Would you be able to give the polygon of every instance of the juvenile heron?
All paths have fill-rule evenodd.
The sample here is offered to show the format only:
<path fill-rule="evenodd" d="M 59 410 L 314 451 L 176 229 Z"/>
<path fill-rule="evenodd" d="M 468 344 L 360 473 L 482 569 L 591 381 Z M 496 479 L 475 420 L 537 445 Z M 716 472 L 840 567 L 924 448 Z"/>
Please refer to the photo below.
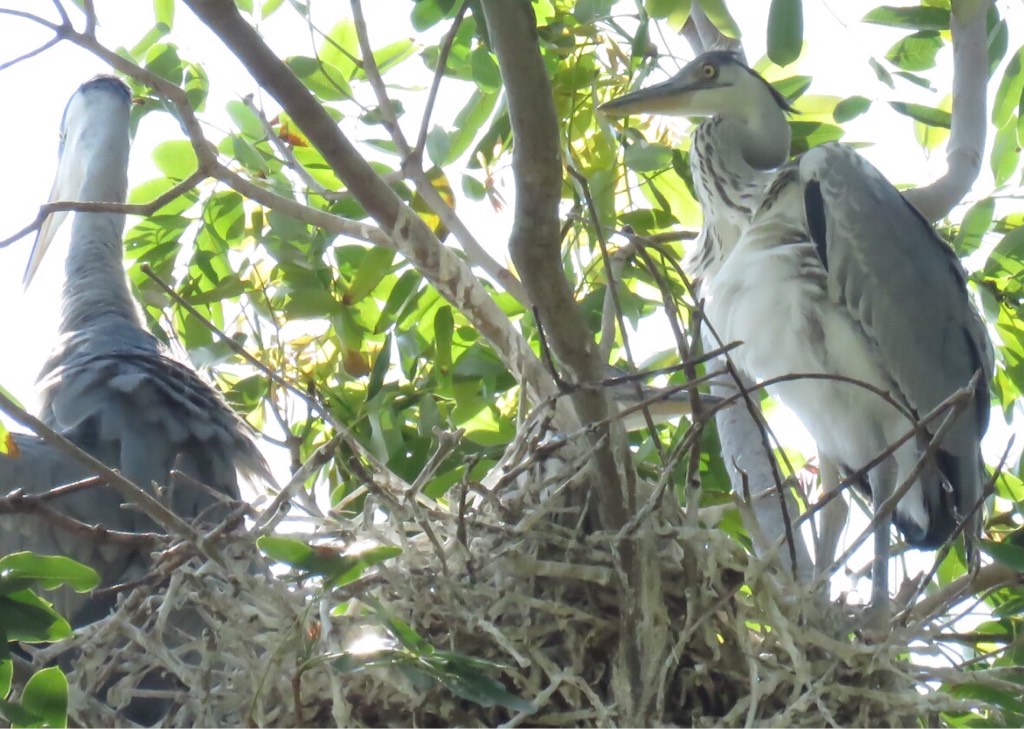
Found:
<path fill-rule="evenodd" d="M 700 55 L 670 80 L 617 98 L 600 107 L 608 115 L 654 112 L 707 118 L 695 130 L 690 158 L 693 181 L 705 220 L 695 264 L 709 321 L 724 342 L 743 342 L 731 355 L 739 367 L 758 380 L 805 374 L 845 377 L 887 393 L 892 402 L 859 385 L 837 379 L 791 379 L 768 388 L 795 412 L 819 444 L 820 453 L 835 460 L 847 478 L 857 474 L 911 430 L 917 420 L 963 389 L 969 402 L 935 439 L 941 417 L 929 423 L 856 482 L 870 492 L 876 513 L 922 460 L 923 469 L 895 507 L 892 519 L 910 545 L 933 549 L 947 541 L 966 518 L 968 541 L 980 532 L 983 467 L 979 443 L 987 427 L 993 355 L 984 325 L 969 299 L 963 270 L 951 249 L 932 227 L 875 168 L 846 145 L 823 144 L 790 161 L 789 103 L 732 52 L 714 51 Z M 883 519 L 875 530 L 870 623 L 881 629 L 888 618 L 889 523 Z"/>
<path fill-rule="evenodd" d="M 125 216 L 117 213 L 81 212 L 74 214 L 63 290 L 59 340 L 40 373 L 41 420 L 142 488 L 166 487 L 166 504 L 187 521 L 216 519 L 225 513 L 214 491 L 238 500 L 238 472 L 249 478 L 270 479 L 268 467 L 253 441 L 251 431 L 215 390 L 190 368 L 169 358 L 143 325 L 125 275 L 122 247 Z M 123 203 L 126 199 L 129 134 L 130 93 L 126 85 L 114 77 L 99 77 L 82 85 L 70 99 L 62 122 L 60 160 L 50 200 Z M 42 518 L 6 518 L 0 531 L 0 554 L 21 549 L 63 553 L 90 564 L 100 572 L 104 587 L 137 575 L 145 568 L 146 556 L 124 545 L 104 542 L 90 535 L 66 531 Z M 0 485 L 41 493 L 60 483 L 60 477 L 80 478 L 90 474 L 26 435 L 20 442 L 29 448 L 21 458 L 0 459 Z M 156 525 L 138 511 L 123 508 L 121 499 L 111 487 L 97 487 L 55 500 L 51 506 L 80 521 L 122 531 L 152 531 Z M 58 596 L 56 606 L 77 626 L 103 616 L 112 604 L 67 593 Z M 26 273 L 26 284 L 31 279 L 65 213 L 55 213 L 42 224 Z M 169 479 L 173 468 L 210 488 L 200 487 L 184 479 Z"/>

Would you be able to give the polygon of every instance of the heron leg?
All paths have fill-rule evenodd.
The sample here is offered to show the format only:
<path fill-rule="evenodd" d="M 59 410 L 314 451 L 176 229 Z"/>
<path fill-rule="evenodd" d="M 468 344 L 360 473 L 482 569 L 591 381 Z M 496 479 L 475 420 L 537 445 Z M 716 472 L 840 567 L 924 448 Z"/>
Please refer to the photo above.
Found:
<path fill-rule="evenodd" d="M 878 520 L 873 530 L 874 542 L 874 559 L 872 567 L 872 584 L 871 597 L 867 615 L 867 627 L 873 632 L 883 635 L 888 633 L 891 609 L 888 578 L 890 549 L 891 515 Z M 894 492 L 898 471 L 895 459 L 889 458 L 874 469 L 869 476 L 872 492 L 873 513 L 877 515 L 888 498 Z"/>
<path fill-rule="evenodd" d="M 820 529 L 816 546 L 815 563 L 815 576 L 822 579 L 833 565 L 842 530 L 846 523 L 848 514 L 848 506 L 842 495 L 836 494 L 821 510 Z M 819 454 L 819 470 L 822 488 L 823 498 L 831 496 L 838 488 L 840 479 L 837 463 L 829 457 Z"/>

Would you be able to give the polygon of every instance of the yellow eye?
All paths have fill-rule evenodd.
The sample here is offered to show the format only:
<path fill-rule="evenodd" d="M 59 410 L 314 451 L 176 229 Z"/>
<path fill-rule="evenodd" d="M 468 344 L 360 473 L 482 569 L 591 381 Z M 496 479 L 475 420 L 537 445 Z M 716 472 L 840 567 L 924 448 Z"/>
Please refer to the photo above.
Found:
<path fill-rule="evenodd" d="M 717 67 L 714 65 L 709 63 L 703 65 L 700 70 L 704 78 L 709 79 L 714 79 L 717 75 Z"/>

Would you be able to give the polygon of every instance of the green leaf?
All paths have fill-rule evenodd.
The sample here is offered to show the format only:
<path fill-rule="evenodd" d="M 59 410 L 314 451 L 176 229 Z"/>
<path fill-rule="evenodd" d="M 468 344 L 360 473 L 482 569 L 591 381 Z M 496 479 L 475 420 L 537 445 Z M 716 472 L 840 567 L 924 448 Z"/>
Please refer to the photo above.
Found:
<path fill-rule="evenodd" d="M 426 144 L 426 149 L 428 157 L 433 164 L 439 167 L 443 166 L 447 162 L 450 152 L 450 144 L 449 137 L 446 131 L 438 125 L 433 125 L 427 135 Z"/>
<path fill-rule="evenodd" d="M 908 71 L 923 71 L 934 67 L 936 55 L 943 45 L 940 35 L 937 31 L 920 31 L 904 38 L 893 45 L 886 54 L 886 59 L 901 69 Z"/>
<path fill-rule="evenodd" d="M 500 91 L 502 84 L 501 74 L 498 66 L 492 55 L 486 47 L 482 46 L 473 51 L 470 58 L 472 77 L 480 89 L 485 92 L 494 93 Z"/>
<path fill-rule="evenodd" d="M 666 169 L 670 166 L 672 161 L 673 149 L 663 144 L 640 141 L 626 147 L 624 151 L 624 163 L 627 168 L 635 172 L 652 172 Z"/>
<path fill-rule="evenodd" d="M 209 90 L 209 80 L 204 69 L 199 65 L 188 63 L 185 68 L 185 75 L 183 87 L 188 101 L 196 111 L 200 112 L 204 109 Z"/>
<path fill-rule="evenodd" d="M 990 158 L 990 164 L 997 186 L 1001 186 L 1008 182 L 1019 165 L 1020 157 L 1020 148 L 1017 141 L 1016 129 L 1014 124 L 1009 124 L 997 130 L 993 143 Z"/>
<path fill-rule="evenodd" d="M 165 177 L 161 177 L 142 183 L 133 189 L 128 196 L 128 202 L 132 204 L 148 204 L 174 187 L 175 183 Z M 179 215 L 195 205 L 197 198 L 195 191 L 190 191 L 172 200 L 155 212 L 153 217 L 160 217 L 166 222 L 169 217 Z M 141 223 L 139 227 L 143 227 Z"/>
<path fill-rule="evenodd" d="M 359 45 L 358 36 L 354 21 L 350 18 L 344 18 L 335 25 L 324 40 L 319 53 L 319 59 L 325 64 L 338 70 L 344 79 L 350 80 L 360 71 L 358 60 L 361 53 Z"/>
<path fill-rule="evenodd" d="M 265 0 L 262 5 L 261 15 L 261 19 L 265 20 L 278 10 L 281 5 L 283 4 L 284 0 Z"/>
<path fill-rule="evenodd" d="M 28 710 L 39 716 L 48 727 L 67 727 L 67 721 L 68 685 L 66 677 L 58 667 L 49 667 L 36 672 L 26 683 L 22 696 L 22 705 Z"/>
<path fill-rule="evenodd" d="M 872 103 L 871 100 L 863 96 L 855 95 L 843 100 L 838 103 L 833 111 L 833 118 L 837 123 L 842 124 L 847 122 L 866 112 Z"/>
<path fill-rule="evenodd" d="M 792 145 L 794 154 L 798 154 L 826 142 L 839 140 L 843 134 L 843 128 L 834 125 L 815 122 L 791 122 L 790 126 L 793 132 Z"/>
<path fill-rule="evenodd" d="M 160 143 L 154 149 L 152 155 L 154 163 L 161 172 L 173 180 L 183 180 L 193 173 L 198 169 L 198 162 L 193 148 L 190 142 L 183 140 L 173 140 Z"/>
<path fill-rule="evenodd" d="M 371 667 L 398 666 L 409 663 L 411 658 L 407 652 L 390 648 L 381 648 L 376 650 L 355 652 L 342 652 L 330 663 L 334 668 L 343 673 L 357 673 Z"/>
<path fill-rule="evenodd" d="M 392 334 L 389 332 L 384 341 L 374 360 L 367 385 L 366 396 L 367 401 L 372 400 L 380 392 L 382 388 L 390 368 L 392 353 Z"/>
<path fill-rule="evenodd" d="M 420 32 L 428 29 L 447 16 L 452 4 L 449 0 L 421 0 L 413 5 L 410 21 L 414 29 Z"/>
<path fill-rule="evenodd" d="M 875 58 L 869 58 L 869 65 L 872 69 L 879 80 L 890 88 L 894 88 L 894 83 L 891 75 Z"/>
<path fill-rule="evenodd" d="M 690 13 L 691 4 L 691 0 L 644 0 L 643 6 L 649 17 L 668 18 L 670 26 L 675 30 L 682 27 Z"/>
<path fill-rule="evenodd" d="M 403 61 L 416 55 L 420 49 L 410 39 L 404 39 L 390 44 L 373 52 L 373 56 L 379 72 L 382 76 L 392 68 L 396 67 Z M 365 78 L 365 73 L 362 66 L 357 66 L 353 78 Z"/>
<path fill-rule="evenodd" d="M 895 71 L 892 76 L 900 78 L 929 91 L 935 91 L 935 90 L 930 81 L 922 76 L 905 71 Z"/>
<path fill-rule="evenodd" d="M 145 34 L 128 52 L 133 59 L 137 59 L 141 57 L 158 41 L 168 33 L 169 28 L 163 25 L 158 23 Z"/>
<path fill-rule="evenodd" d="M 921 105 L 901 102 L 889 102 L 890 106 L 899 113 L 910 117 L 926 125 L 948 129 L 951 127 L 951 116 L 950 112 L 934 108 Z"/>
<path fill-rule="evenodd" d="M 8 640 L 36 643 L 41 642 L 52 642 L 70 636 L 71 632 L 70 625 L 52 609 L 50 605 L 28 589 L 8 595 L 0 596 L 0 622 Z"/>
<path fill-rule="evenodd" d="M 260 119 L 248 105 L 236 100 L 227 102 L 226 109 L 229 115 L 242 133 L 254 141 L 259 141 L 265 138 L 266 132 Z"/>
<path fill-rule="evenodd" d="M 581 23 L 591 23 L 605 19 L 609 17 L 614 0 L 577 0 L 573 7 L 572 14 Z"/>
<path fill-rule="evenodd" d="M 1007 23 L 1003 20 L 999 20 L 989 32 L 988 52 L 989 70 L 990 78 L 1005 55 L 1008 49 L 1009 32 Z"/>
<path fill-rule="evenodd" d="M 396 252 L 391 249 L 375 246 L 366 250 L 361 260 L 355 275 L 344 295 L 343 302 L 349 305 L 356 304 L 376 289 L 385 276 L 391 272 Z"/>
<path fill-rule="evenodd" d="M 989 257 L 983 272 L 988 276 L 999 276 L 1005 272 L 1010 276 L 1016 276 L 1024 271 L 1024 226 L 1009 231 L 995 247 Z"/>
<path fill-rule="evenodd" d="M 992 115 L 992 123 L 997 128 L 1001 128 L 1010 122 L 1021 101 L 1024 90 L 1024 47 L 1020 47 L 1008 63 L 993 100 Z"/>
<path fill-rule="evenodd" d="M 462 665 L 449 657 L 440 676 L 441 680 L 455 695 L 484 707 L 501 706 L 519 712 L 533 713 L 537 710 L 534 704 L 510 692 L 500 681 L 482 673 L 477 665 Z"/>
<path fill-rule="evenodd" d="M 677 33 L 689 17 L 692 7 L 692 0 L 645 0 L 644 7 L 649 17 L 667 20 L 670 27 Z"/>
<path fill-rule="evenodd" d="M 184 67 L 175 47 L 165 43 L 158 43 L 150 47 L 145 56 L 145 67 L 162 78 L 177 86 L 181 84 L 184 76 Z"/>
<path fill-rule="evenodd" d="M 390 634 L 406 649 L 418 655 L 428 655 L 433 652 L 433 647 L 406 622 L 386 612 L 382 606 L 376 605 L 377 613 Z"/>
<path fill-rule="evenodd" d="M 401 548 L 383 545 L 368 546 L 361 545 L 341 552 L 334 547 L 308 545 L 296 539 L 264 535 L 257 540 L 257 546 L 270 558 L 291 566 L 308 575 L 316 575 L 324 577 L 328 584 L 336 586 L 347 584 L 362 575 L 368 568 L 400 554 Z"/>
<path fill-rule="evenodd" d="M 779 66 L 785 66 L 795 61 L 801 53 L 803 33 L 802 0 L 772 0 L 769 12 L 767 27 L 767 53 L 769 58 Z"/>
<path fill-rule="evenodd" d="M 12 684 L 13 672 L 13 661 L 10 657 L 0 660 L 0 699 L 6 698 L 10 692 Z"/>
<path fill-rule="evenodd" d="M 41 717 L 27 710 L 22 705 L 6 701 L 0 701 L 0 715 L 7 719 L 9 723 L 12 727 L 30 727 L 43 726 L 44 722 Z"/>
<path fill-rule="evenodd" d="M 443 306 L 438 309 L 434 317 L 435 351 L 434 368 L 440 375 L 450 377 L 452 364 L 452 343 L 454 328 L 454 322 L 451 306 Z"/>
<path fill-rule="evenodd" d="M 18 450 L 12 435 L 7 429 L 4 424 L 0 421 L 0 456 L 15 457 L 19 456 Z"/>
<path fill-rule="evenodd" d="M 862 22 L 894 27 L 925 31 L 930 30 L 935 31 L 948 30 L 950 26 L 950 12 L 948 8 L 924 6 L 900 7 L 880 6 L 868 12 L 864 17 Z"/>
<path fill-rule="evenodd" d="M 457 115 L 453 124 L 454 130 L 448 136 L 448 153 L 442 164 L 446 165 L 453 162 L 463 155 L 480 133 L 485 123 L 492 113 L 499 97 L 496 93 L 485 93 L 477 88 Z"/>
<path fill-rule="evenodd" d="M 788 100 L 792 102 L 801 97 L 809 87 L 812 81 L 811 76 L 797 75 L 774 81 L 770 84 Z"/>
<path fill-rule="evenodd" d="M 164 26 L 168 30 L 173 27 L 175 6 L 175 0 L 153 0 L 154 15 L 157 24 Z"/>
<path fill-rule="evenodd" d="M 977 543 L 981 550 L 990 556 L 997 562 L 1021 572 L 1024 572 L 1024 548 L 1008 542 L 997 542 L 985 539 L 982 539 Z"/>
<path fill-rule="evenodd" d="M 953 246 L 959 256 L 965 256 L 976 250 L 979 246 L 983 237 L 991 225 L 995 207 L 995 202 L 993 198 L 989 197 L 978 202 L 969 209 L 963 218 L 953 242 Z"/>
<path fill-rule="evenodd" d="M 727 9 L 723 0 L 695 0 L 716 28 L 725 35 L 732 38 L 740 38 L 741 34 L 739 27 Z"/>
<path fill-rule="evenodd" d="M 313 550 L 309 545 L 296 539 L 264 535 L 258 538 L 257 545 L 264 554 L 276 561 L 294 566 L 298 565 L 311 558 Z"/>
<path fill-rule="evenodd" d="M 352 98 L 352 92 L 344 73 L 341 69 L 313 58 L 301 56 L 296 56 L 286 59 L 286 63 L 311 91 L 322 100 L 329 101 L 338 101 Z"/>
<path fill-rule="evenodd" d="M 47 590 L 63 585 L 67 585 L 78 592 L 86 592 L 95 588 L 99 583 L 99 576 L 94 569 L 63 556 L 42 556 L 25 551 L 4 556 L 0 560 L 0 573 L 5 578 L 25 578 L 38 581 Z"/>

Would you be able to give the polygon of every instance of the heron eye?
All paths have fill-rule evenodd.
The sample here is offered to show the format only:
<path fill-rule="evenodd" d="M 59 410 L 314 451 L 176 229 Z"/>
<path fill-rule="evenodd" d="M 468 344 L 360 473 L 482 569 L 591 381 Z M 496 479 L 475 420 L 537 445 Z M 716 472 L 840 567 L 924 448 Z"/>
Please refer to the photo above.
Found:
<path fill-rule="evenodd" d="M 701 74 L 707 79 L 712 79 L 716 77 L 717 73 L 717 67 L 712 64 L 706 64 L 701 67 Z"/>

